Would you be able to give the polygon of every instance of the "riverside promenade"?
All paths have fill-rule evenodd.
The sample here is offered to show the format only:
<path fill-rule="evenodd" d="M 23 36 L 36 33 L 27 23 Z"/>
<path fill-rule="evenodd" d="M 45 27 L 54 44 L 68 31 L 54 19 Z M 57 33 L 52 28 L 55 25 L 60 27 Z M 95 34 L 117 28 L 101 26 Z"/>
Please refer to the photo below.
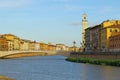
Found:
<path fill-rule="evenodd" d="M 21 56 L 38 56 L 42 55 L 40 56 L 45 55 L 54 55 L 58 52 L 56 51 L 41 51 L 43 50 L 36 51 L 32 51 L 28 50 L 30 51 L 0 51 L 0 58 L 2 58 L 9 57 L 10 55 L 10 57 L 14 55 L 16 57 L 15 55 L 17 55 L 17 57 L 19 56 L 23 57 Z"/>
<path fill-rule="evenodd" d="M 40 50 L 36 51 L 32 50 L 34 51 L 29 50 L 27 51 L 0 51 L 0 58 L 2 59 L 4 59 L 8 58 L 6 59 L 13 58 L 25 57 L 34 56 L 49 56 L 56 55 L 60 55 L 68 57 L 70 54 L 70 52 L 66 51 L 60 51 L 62 50 L 58 51 L 50 51 L 44 50 L 46 51 Z"/>

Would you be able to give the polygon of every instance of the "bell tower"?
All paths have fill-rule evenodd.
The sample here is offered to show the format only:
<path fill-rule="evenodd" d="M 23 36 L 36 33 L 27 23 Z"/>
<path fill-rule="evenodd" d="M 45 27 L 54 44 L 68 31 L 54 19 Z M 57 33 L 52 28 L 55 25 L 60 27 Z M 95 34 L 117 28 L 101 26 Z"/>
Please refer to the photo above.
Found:
<path fill-rule="evenodd" d="M 88 26 L 87 14 L 84 13 L 82 16 L 82 49 L 84 52 L 85 48 L 85 30 Z"/>

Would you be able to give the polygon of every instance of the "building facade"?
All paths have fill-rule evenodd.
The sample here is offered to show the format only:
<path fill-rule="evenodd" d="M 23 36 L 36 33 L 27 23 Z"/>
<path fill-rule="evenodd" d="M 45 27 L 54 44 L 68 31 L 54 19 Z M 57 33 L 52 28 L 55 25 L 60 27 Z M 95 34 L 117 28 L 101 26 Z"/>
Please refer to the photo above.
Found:
<path fill-rule="evenodd" d="M 29 50 L 29 46 L 30 40 L 21 39 L 20 44 L 20 50 L 25 51 Z"/>
<path fill-rule="evenodd" d="M 8 43 L 6 39 L 2 37 L 0 37 L 0 51 L 8 51 L 9 50 L 8 47 Z"/>
<path fill-rule="evenodd" d="M 90 27 L 86 29 L 85 42 L 86 43 L 85 46 L 85 50 L 86 52 L 90 52 L 94 50 L 94 51 L 98 52 L 96 51 L 100 51 L 101 43 L 100 45 L 101 39 L 101 25 L 99 25 L 101 24 Z"/>
<path fill-rule="evenodd" d="M 56 44 L 56 50 L 62 50 L 66 51 L 67 49 L 67 47 L 63 44 Z"/>
<path fill-rule="evenodd" d="M 102 25 L 101 32 L 101 51 L 105 52 L 108 51 L 109 51 L 109 43 L 110 45 L 109 38 L 114 34 L 116 34 L 120 32 L 120 21 L 118 20 L 106 20 L 108 21 L 104 21 L 101 25 Z"/>
<path fill-rule="evenodd" d="M 120 21 L 118 20 L 108 20 L 106 21 L 105 21 L 98 25 L 91 27 L 87 28 L 85 34 L 86 34 L 85 37 L 85 44 L 86 42 L 85 46 L 85 50 L 88 52 L 92 51 L 97 52 L 105 52 L 109 51 L 109 47 L 110 43 L 109 38 L 114 34 L 116 34 L 120 32 Z"/>
<path fill-rule="evenodd" d="M 35 50 L 38 50 L 36 51 L 40 50 L 40 44 L 37 42 L 35 42 Z"/>
<path fill-rule="evenodd" d="M 56 46 L 52 44 L 48 44 L 48 49 L 46 50 L 51 51 L 55 51 L 56 50 Z"/>
<path fill-rule="evenodd" d="M 12 40 L 7 40 L 8 44 L 8 51 L 10 51 L 14 50 L 14 45 Z"/>
<path fill-rule="evenodd" d="M 14 35 L 10 34 L 4 34 L 3 37 L 7 40 L 13 42 L 13 50 L 19 50 L 20 48 L 20 38 Z"/>
<path fill-rule="evenodd" d="M 41 42 L 40 43 L 40 50 L 48 50 L 48 44 Z"/>
<path fill-rule="evenodd" d="M 109 51 L 112 52 L 120 52 L 120 31 L 119 33 L 112 35 L 109 39 Z"/>

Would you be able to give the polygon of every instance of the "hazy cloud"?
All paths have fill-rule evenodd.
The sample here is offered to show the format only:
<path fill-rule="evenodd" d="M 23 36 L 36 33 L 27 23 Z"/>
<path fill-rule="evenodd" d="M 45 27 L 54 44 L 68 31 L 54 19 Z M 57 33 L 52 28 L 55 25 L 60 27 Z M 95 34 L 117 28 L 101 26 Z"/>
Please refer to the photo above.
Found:
<path fill-rule="evenodd" d="M 27 5 L 31 3 L 31 0 L 0 0 L 0 8 L 4 8 L 17 7 L 22 7 Z"/>
<path fill-rule="evenodd" d="M 74 26 L 80 26 L 81 24 L 81 22 L 75 22 L 70 25 Z"/>

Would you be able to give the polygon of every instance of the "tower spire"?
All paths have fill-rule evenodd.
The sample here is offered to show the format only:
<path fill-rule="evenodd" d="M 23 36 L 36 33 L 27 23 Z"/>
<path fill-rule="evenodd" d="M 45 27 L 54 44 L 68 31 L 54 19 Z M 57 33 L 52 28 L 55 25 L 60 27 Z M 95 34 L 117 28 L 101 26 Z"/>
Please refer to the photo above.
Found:
<path fill-rule="evenodd" d="M 87 14 L 85 12 L 82 16 L 82 49 L 84 52 L 85 48 L 85 30 L 88 26 Z"/>

